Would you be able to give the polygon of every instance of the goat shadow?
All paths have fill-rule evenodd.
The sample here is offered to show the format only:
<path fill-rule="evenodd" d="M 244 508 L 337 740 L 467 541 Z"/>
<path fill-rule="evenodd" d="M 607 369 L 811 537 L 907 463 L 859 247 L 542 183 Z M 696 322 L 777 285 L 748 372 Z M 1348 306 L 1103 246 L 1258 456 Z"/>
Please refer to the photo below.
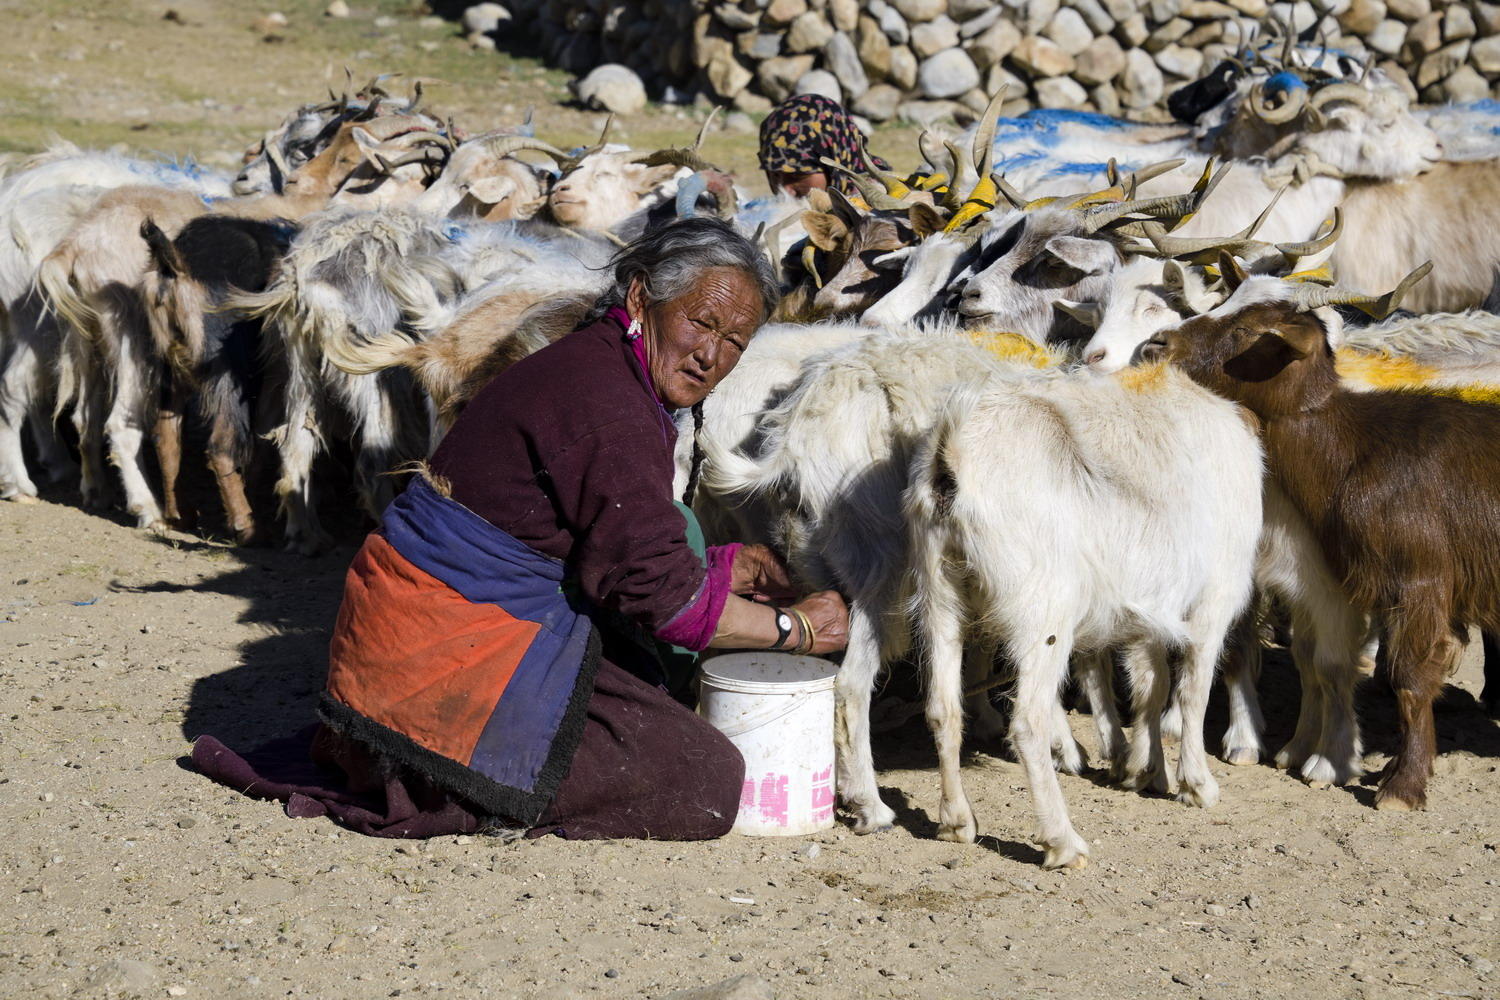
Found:
<path fill-rule="evenodd" d="M 1488 714 L 1471 689 L 1478 686 L 1477 672 L 1475 677 L 1463 676 L 1464 687 L 1450 681 L 1434 704 L 1439 755 L 1460 751 L 1487 758 L 1500 757 L 1500 726 Z M 1263 740 L 1267 753 L 1259 766 L 1270 767 L 1275 754 L 1294 734 L 1301 696 L 1300 678 L 1287 650 L 1279 647 L 1265 650 L 1262 673 L 1257 687 L 1266 724 Z M 897 728 L 874 736 L 873 749 L 877 773 L 893 770 L 935 771 L 937 764 L 934 743 L 920 713 Z M 1395 697 L 1382 670 L 1357 688 L 1356 707 L 1366 751 L 1393 754 L 1398 746 L 1398 717 Z M 896 824 L 918 838 L 931 839 L 938 828 L 934 817 L 913 803 L 901 789 L 881 787 L 882 798 L 897 812 Z M 967 733 L 964 748 L 965 765 L 1000 760 L 1000 766 L 1014 768 L 1011 777 L 1024 783 L 1024 775 L 1008 746 L 987 742 Z M 893 696 L 909 701 L 924 697 L 915 665 L 902 661 L 883 680 L 876 697 Z M 1216 682 L 1204 724 L 1210 750 L 1216 754 L 1229 721 L 1227 694 L 1222 683 Z M 1101 786 L 1115 787 L 1099 764 L 1096 742 L 1087 734 L 1083 740 L 1092 766 L 1083 777 Z M 1001 841 L 991 845 L 998 853 L 1016 860 L 1039 859 L 1041 854 L 1025 844 Z M 1352 784 L 1344 790 L 1365 805 L 1373 805 L 1373 786 L 1379 771 L 1371 771 L 1361 783 Z M 1007 718 L 1010 704 L 1002 695 L 992 700 Z"/>

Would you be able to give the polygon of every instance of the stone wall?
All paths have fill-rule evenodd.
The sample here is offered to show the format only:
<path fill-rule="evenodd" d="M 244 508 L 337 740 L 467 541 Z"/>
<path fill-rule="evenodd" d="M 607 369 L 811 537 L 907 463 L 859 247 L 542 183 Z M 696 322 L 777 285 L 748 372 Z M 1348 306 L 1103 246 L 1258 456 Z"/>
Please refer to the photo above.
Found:
<path fill-rule="evenodd" d="M 700 93 L 746 111 L 762 111 L 794 92 L 825 92 L 872 120 L 970 119 L 1003 82 L 1010 85 L 1007 115 L 1033 107 L 1087 109 L 1148 119 L 1164 117 L 1165 96 L 1216 63 L 1270 12 L 1302 29 L 1317 24 L 1331 45 L 1360 57 L 1368 55 L 1427 103 L 1474 100 L 1500 94 L 1500 3 L 1471 0 L 1329 0 L 1269 3 L 1264 0 L 635 0 L 510 0 L 511 19 L 499 31 L 528 33 L 554 63 L 579 74 L 603 63 L 623 63 L 639 74 L 654 97 L 685 102 Z"/>

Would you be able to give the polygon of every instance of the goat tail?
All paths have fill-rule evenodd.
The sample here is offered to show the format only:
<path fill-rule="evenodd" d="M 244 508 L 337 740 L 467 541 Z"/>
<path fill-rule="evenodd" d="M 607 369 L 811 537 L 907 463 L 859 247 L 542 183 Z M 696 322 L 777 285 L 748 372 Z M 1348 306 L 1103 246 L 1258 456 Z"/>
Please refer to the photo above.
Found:
<path fill-rule="evenodd" d="M 356 339 L 344 337 L 327 337 L 321 345 L 324 358 L 336 368 L 351 375 L 369 375 L 397 365 L 415 369 L 423 359 L 425 343 L 413 341 L 399 333 L 390 332 L 373 338 Z"/>
<path fill-rule="evenodd" d="M 703 430 L 695 435 L 695 451 L 701 451 L 701 459 L 698 463 L 699 474 L 695 484 L 699 489 L 720 497 L 746 496 L 756 492 L 768 485 L 771 478 L 765 465 L 728 446 L 716 436 L 713 420 L 710 415 Z"/>
<path fill-rule="evenodd" d="M 81 295 L 74 281 L 73 271 L 75 259 L 72 244 L 65 242 L 44 258 L 37 270 L 33 281 L 35 291 L 40 294 L 43 306 L 88 343 L 94 340 L 94 332 L 99 328 L 100 318 L 97 312 Z"/>

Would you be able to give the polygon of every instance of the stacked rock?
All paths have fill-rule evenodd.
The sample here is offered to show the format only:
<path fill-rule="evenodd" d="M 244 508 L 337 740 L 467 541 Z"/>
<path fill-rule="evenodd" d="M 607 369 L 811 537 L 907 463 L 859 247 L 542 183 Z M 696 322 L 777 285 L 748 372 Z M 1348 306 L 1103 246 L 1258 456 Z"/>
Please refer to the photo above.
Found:
<path fill-rule="evenodd" d="M 528 32 L 553 62 L 579 75 L 602 63 L 622 64 L 638 74 L 651 94 L 672 100 L 699 93 L 746 111 L 762 111 L 792 93 L 815 92 L 835 97 L 871 120 L 972 119 L 1002 84 L 1009 85 L 1008 115 L 1034 107 L 1092 110 L 1147 119 L 1165 117 L 1165 97 L 1233 52 L 1273 14 L 1299 32 L 1312 28 L 1331 48 L 1374 61 L 1425 102 L 1470 101 L 1500 94 L 1500 3 L 1483 0 L 1054 0 L 635 0 L 510 0 L 511 19 L 500 21 L 499 32 Z"/>

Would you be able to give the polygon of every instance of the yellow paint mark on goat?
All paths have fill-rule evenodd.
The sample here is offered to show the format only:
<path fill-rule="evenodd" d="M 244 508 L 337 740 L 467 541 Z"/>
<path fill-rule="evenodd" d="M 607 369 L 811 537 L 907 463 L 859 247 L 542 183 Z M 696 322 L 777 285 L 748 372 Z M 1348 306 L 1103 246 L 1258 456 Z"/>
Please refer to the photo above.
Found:
<path fill-rule="evenodd" d="M 972 342 L 1002 361 L 1016 361 L 1027 362 L 1038 368 L 1048 368 L 1058 366 L 1063 360 L 1059 353 L 1023 335 L 1010 332 L 971 330 L 966 332 Z"/>
<path fill-rule="evenodd" d="M 1500 387 L 1492 386 L 1458 386 L 1437 388 L 1432 390 L 1438 394 L 1445 395 L 1451 395 L 1468 402 L 1489 405 L 1500 406 Z"/>
<path fill-rule="evenodd" d="M 1124 389 L 1129 391 L 1143 393 L 1161 388 L 1165 382 L 1168 365 L 1164 360 L 1152 363 L 1124 368 L 1115 376 Z"/>
<path fill-rule="evenodd" d="M 1426 386 L 1439 374 L 1438 369 L 1418 362 L 1411 358 L 1397 357 L 1382 353 L 1369 353 L 1340 348 L 1335 355 L 1335 368 L 1341 378 L 1357 382 L 1370 388 L 1379 389 L 1417 388 Z"/>
<path fill-rule="evenodd" d="M 1334 280 L 1331 268 L 1327 262 L 1317 267 L 1298 271 L 1285 275 L 1283 280 L 1296 282 L 1313 283 L 1331 285 Z"/>

